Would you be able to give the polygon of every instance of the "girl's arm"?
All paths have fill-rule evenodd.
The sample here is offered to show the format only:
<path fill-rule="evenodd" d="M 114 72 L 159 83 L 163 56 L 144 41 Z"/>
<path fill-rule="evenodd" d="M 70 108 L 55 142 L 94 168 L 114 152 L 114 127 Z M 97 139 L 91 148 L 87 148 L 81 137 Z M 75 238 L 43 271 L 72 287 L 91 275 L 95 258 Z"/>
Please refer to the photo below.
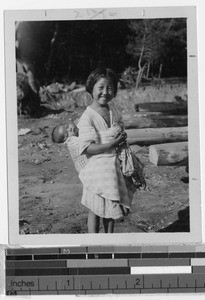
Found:
<path fill-rule="evenodd" d="M 88 154 L 92 155 L 96 155 L 107 151 L 111 149 L 112 148 L 117 147 L 119 144 L 124 142 L 126 138 L 126 134 L 122 132 L 117 138 L 113 139 L 107 143 L 106 144 L 102 144 L 92 143 L 86 148 L 85 152 Z"/>

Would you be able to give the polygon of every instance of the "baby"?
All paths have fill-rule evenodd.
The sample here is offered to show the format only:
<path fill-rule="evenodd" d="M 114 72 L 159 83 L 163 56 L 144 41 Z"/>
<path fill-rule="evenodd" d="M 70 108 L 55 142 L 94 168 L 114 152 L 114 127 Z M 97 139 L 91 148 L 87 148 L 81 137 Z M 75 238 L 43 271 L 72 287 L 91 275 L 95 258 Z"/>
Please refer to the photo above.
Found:
<path fill-rule="evenodd" d="M 67 144 L 68 149 L 70 153 L 72 159 L 74 163 L 75 168 L 78 173 L 86 166 L 88 159 L 86 155 L 80 155 L 79 151 L 78 138 L 78 129 L 74 122 L 70 121 L 66 124 L 58 125 L 53 129 L 51 137 L 52 137 L 52 141 L 55 143 L 63 143 Z"/>

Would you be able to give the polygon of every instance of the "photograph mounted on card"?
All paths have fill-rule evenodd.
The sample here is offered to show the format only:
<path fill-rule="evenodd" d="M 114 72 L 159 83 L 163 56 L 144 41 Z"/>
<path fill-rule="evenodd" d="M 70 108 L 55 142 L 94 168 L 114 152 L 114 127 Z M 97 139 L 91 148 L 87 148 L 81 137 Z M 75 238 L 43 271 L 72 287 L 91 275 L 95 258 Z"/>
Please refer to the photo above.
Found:
<path fill-rule="evenodd" d="M 200 151 L 199 130 L 199 107 L 197 73 L 196 7 L 161 7 L 145 8 L 128 8 L 10 11 L 5 11 L 5 58 L 6 80 L 7 131 L 9 244 L 32 245 L 123 245 L 192 243 L 201 241 Z"/>

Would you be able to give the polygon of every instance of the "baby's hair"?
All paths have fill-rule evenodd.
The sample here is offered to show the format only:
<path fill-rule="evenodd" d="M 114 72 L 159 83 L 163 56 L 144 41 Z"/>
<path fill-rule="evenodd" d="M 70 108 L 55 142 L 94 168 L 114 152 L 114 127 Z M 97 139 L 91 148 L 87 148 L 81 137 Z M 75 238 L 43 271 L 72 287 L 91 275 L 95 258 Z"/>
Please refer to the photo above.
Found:
<path fill-rule="evenodd" d="M 61 124 L 62 125 L 57 125 L 53 130 L 51 136 L 53 142 L 56 143 L 62 143 L 64 140 L 64 136 L 63 125 Z"/>
<path fill-rule="evenodd" d="M 112 81 L 114 89 L 114 96 L 115 96 L 117 92 L 118 78 L 117 74 L 112 70 L 113 69 L 103 67 L 99 67 L 93 71 L 88 77 L 86 84 L 86 91 L 92 95 L 93 91 L 93 88 L 97 81 L 101 78 L 106 78 Z"/>

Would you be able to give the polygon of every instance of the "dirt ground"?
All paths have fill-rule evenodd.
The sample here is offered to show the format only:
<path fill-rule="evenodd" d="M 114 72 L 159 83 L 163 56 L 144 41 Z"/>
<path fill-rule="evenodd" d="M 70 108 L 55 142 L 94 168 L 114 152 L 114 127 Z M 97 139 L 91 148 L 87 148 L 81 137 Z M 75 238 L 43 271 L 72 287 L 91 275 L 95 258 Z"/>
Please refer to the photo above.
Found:
<path fill-rule="evenodd" d="M 75 112 L 65 112 L 45 114 L 42 118 L 28 118 L 22 115 L 18 119 L 18 127 L 19 133 L 18 140 L 19 162 L 19 226 L 20 234 L 83 233 L 87 233 L 87 209 L 81 204 L 82 186 L 65 144 L 54 144 L 51 140 L 51 133 L 54 126 L 67 121 L 71 117 L 78 117 L 83 112 L 74 110 Z M 155 166 L 150 163 L 148 157 L 148 148 L 143 147 L 137 154 L 145 164 L 145 170 L 147 185 L 147 189 L 144 191 L 139 190 L 135 193 L 133 201 L 132 211 L 124 220 L 116 221 L 115 228 L 115 233 L 129 232 L 182 232 L 189 231 L 189 218 L 188 177 L 184 166 Z M 99 231 L 103 233 L 102 223 Z M 28 128 L 29 132 L 21 131 Z"/>

